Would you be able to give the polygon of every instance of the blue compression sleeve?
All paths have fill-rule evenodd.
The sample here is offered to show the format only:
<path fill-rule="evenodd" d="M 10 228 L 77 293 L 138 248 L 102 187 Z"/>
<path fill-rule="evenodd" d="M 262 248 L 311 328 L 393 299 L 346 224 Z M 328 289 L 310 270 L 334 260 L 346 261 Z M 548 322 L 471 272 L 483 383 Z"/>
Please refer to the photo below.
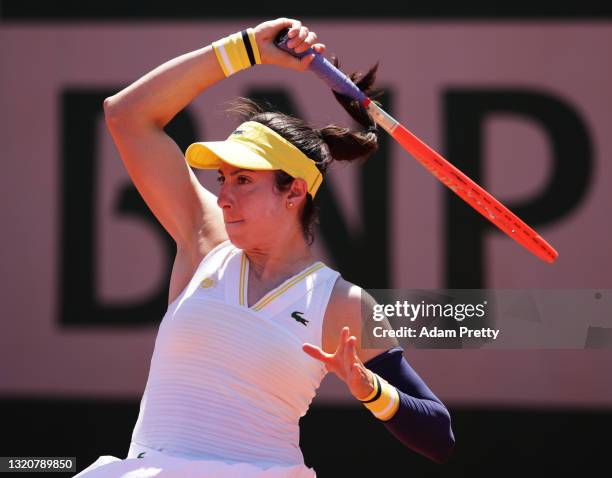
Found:
<path fill-rule="evenodd" d="M 403 356 L 403 349 L 399 347 L 394 347 L 366 362 L 364 366 L 386 380 L 398 390 L 400 399 L 399 408 L 391 419 L 382 422 L 392 434 L 406 446 L 440 464 L 445 463 L 453 452 L 455 440 L 451 425 L 450 415 L 446 407 L 432 392 Z"/>

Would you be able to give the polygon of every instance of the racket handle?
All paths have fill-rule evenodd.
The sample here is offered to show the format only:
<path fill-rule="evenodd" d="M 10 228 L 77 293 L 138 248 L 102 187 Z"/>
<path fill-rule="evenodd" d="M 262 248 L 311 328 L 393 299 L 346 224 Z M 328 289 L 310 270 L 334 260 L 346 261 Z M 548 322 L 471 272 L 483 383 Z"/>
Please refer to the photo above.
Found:
<path fill-rule="evenodd" d="M 358 101 L 362 104 L 367 104 L 368 97 L 341 71 L 337 68 L 322 55 L 316 52 L 312 48 L 300 53 L 296 53 L 286 45 L 290 39 L 288 35 L 289 28 L 285 28 L 278 33 L 274 41 L 275 45 L 279 48 L 298 58 L 314 53 L 315 57 L 310 64 L 308 69 L 312 71 L 332 89 L 337 92 Z"/>

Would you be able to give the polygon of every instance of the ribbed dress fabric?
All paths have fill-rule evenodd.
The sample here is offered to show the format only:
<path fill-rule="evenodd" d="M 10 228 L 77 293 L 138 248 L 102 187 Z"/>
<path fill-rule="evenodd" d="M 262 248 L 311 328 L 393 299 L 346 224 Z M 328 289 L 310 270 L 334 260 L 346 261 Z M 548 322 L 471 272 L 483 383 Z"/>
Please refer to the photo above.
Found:
<path fill-rule="evenodd" d="M 299 418 L 305 415 L 327 370 L 321 362 L 308 356 L 301 348 L 305 341 L 321 347 L 323 318 L 334 285 L 340 274 L 318 261 L 292 276 L 249 307 L 247 301 L 249 262 L 244 252 L 226 241 L 212 250 L 200 263 L 188 285 L 169 306 L 159 326 L 147 380 L 127 457 L 123 460 L 105 455 L 77 476 L 91 478 L 118 476 L 127 473 L 125 478 L 190 476 L 291 477 L 314 477 L 316 472 L 305 465 L 299 445 Z M 159 469 L 158 474 L 142 471 L 142 467 Z M 141 474 L 131 474 L 139 468 Z"/>

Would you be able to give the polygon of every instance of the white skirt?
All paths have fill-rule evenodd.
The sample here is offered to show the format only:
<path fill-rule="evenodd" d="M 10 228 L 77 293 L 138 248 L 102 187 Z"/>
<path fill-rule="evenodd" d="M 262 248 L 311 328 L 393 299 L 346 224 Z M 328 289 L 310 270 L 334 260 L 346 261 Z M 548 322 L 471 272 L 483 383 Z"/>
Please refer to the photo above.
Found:
<path fill-rule="evenodd" d="M 291 466 L 282 466 L 278 465 L 266 468 L 250 463 L 229 464 L 221 461 L 189 459 L 168 455 L 153 449 L 132 442 L 126 459 L 121 459 L 110 455 L 101 456 L 88 467 L 72 478 L 317 478 L 314 470 L 302 464 Z"/>

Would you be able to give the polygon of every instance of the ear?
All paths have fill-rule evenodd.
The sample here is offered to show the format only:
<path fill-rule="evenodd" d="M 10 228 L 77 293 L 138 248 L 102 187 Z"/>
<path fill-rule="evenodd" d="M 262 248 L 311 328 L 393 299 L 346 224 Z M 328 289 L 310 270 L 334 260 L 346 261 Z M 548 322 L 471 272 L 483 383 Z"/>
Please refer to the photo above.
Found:
<path fill-rule="evenodd" d="M 291 184 L 291 186 L 287 196 L 287 201 L 290 201 L 297 205 L 306 200 L 306 195 L 308 191 L 308 187 L 306 181 L 300 178 L 295 178 Z"/>

